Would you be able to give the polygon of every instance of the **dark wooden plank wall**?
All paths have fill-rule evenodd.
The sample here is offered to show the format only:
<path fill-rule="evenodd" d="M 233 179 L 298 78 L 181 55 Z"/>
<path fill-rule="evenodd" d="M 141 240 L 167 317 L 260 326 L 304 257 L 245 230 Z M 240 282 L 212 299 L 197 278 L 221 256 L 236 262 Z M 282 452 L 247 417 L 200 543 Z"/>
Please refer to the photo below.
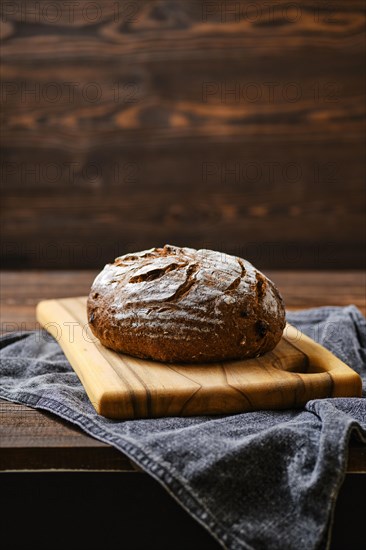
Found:
<path fill-rule="evenodd" d="M 2 2 L 2 60 L 3 140 L 2 171 L 3 195 L 2 245 L 3 265 L 8 268 L 99 268 L 120 253 L 168 243 L 199 247 L 203 246 L 243 255 L 261 268 L 361 269 L 365 242 L 364 93 L 365 16 L 363 0 L 285 2 L 153 0 L 147 1 L 63 2 Z"/>

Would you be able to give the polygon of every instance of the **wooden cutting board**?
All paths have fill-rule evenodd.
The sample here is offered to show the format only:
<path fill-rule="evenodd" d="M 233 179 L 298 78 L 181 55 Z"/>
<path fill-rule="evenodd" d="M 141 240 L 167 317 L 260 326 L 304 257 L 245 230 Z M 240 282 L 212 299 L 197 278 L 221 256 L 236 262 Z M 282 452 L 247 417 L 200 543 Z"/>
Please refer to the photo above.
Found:
<path fill-rule="evenodd" d="M 193 365 L 169 364 L 144 360 L 117 353 L 102 346 L 92 334 L 87 324 L 86 297 L 41 301 L 37 307 L 37 318 L 40 324 L 56 338 L 82 383 L 91 402 L 98 413 L 109 418 L 122 419 L 231 413 L 267 409 L 283 409 L 303 406 L 308 400 L 317 398 L 361 396 L 361 379 L 357 374 L 327 350 L 288 324 L 281 341 L 274 350 L 257 359 Z"/>

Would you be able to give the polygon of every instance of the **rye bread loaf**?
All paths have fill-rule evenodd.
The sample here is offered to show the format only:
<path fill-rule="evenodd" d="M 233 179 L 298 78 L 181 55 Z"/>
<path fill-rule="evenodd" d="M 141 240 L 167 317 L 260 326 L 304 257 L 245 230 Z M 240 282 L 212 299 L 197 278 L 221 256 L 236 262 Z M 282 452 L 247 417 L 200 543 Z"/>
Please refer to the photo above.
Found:
<path fill-rule="evenodd" d="M 89 324 L 93 333 L 103 345 L 114 350 L 139 357 L 167 362 L 207 362 L 254 357 L 259 356 L 274 348 L 280 339 L 285 325 L 285 313 L 283 301 L 274 284 L 246 260 L 218 252 L 165 245 L 165 246 L 118 257 L 113 264 L 107 264 L 96 278 L 91 289 L 87 304 Z"/>

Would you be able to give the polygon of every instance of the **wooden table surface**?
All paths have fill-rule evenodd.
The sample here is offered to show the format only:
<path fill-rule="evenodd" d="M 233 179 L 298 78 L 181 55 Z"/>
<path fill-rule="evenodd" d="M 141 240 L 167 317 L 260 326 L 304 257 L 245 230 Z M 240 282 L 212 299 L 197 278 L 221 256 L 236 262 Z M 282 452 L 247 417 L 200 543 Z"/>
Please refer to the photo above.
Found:
<path fill-rule="evenodd" d="M 119 451 L 85 434 L 70 424 L 50 414 L 1 400 L 0 405 L 0 471 L 37 470 L 89 470 L 130 471 L 137 470 L 136 466 Z M 35 307 L 39 300 L 60 297 L 86 295 L 96 273 L 95 271 L 30 271 L 14 272 L 1 272 L 1 332 L 36 329 Z M 296 309 L 314 307 L 324 305 L 344 305 L 354 304 L 366 315 L 366 282 L 364 273 L 355 271 L 329 272 L 319 272 L 267 271 L 266 274 L 272 278 L 282 292 L 288 309 Z M 366 472 L 366 445 L 351 441 L 347 472 Z"/>

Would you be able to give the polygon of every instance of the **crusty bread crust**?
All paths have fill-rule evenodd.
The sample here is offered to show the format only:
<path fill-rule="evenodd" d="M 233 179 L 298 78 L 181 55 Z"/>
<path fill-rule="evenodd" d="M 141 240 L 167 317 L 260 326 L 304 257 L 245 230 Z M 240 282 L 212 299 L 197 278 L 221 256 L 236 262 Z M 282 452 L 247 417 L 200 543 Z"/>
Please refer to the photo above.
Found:
<path fill-rule="evenodd" d="M 285 311 L 283 301 L 274 284 L 246 260 L 218 252 L 165 245 L 165 246 L 119 257 L 111 264 L 107 264 L 93 283 L 87 303 L 89 325 L 93 333 L 105 347 L 134 356 L 166 362 L 206 362 L 255 357 L 272 350 L 280 340 L 285 324 Z"/>

